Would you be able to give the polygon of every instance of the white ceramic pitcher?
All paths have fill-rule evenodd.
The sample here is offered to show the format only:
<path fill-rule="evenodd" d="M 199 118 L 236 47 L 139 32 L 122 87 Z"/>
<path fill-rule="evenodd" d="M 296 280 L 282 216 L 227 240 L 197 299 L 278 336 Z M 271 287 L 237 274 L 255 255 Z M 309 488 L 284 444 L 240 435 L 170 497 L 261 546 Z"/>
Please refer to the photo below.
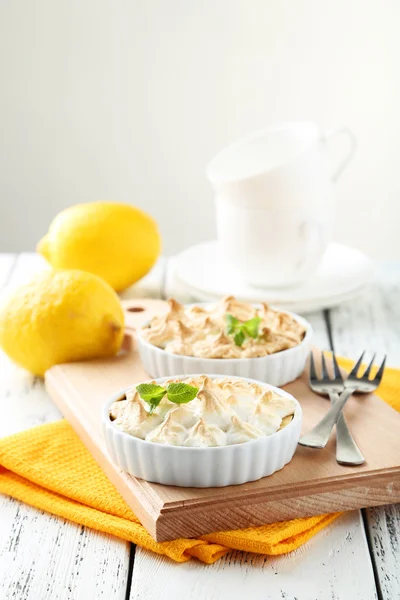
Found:
<path fill-rule="evenodd" d="M 256 286 L 281 287 L 299 284 L 309 278 L 315 271 L 332 236 L 335 216 L 334 183 L 352 159 L 356 145 L 355 137 L 348 128 L 343 127 L 324 134 L 313 122 L 291 122 L 277 125 L 257 132 L 234 143 L 221 151 L 207 166 L 207 176 L 215 191 L 218 236 L 223 257 L 230 269 L 234 269 L 240 278 Z M 345 156 L 337 167 L 333 167 L 327 153 L 327 142 L 335 135 L 346 136 L 348 144 Z"/>

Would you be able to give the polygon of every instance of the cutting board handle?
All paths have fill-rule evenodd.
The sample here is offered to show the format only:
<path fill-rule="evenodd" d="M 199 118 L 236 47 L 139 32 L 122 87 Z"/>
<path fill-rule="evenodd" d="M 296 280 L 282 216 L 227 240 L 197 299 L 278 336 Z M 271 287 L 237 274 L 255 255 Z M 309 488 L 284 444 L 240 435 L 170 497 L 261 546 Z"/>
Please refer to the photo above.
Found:
<path fill-rule="evenodd" d="M 137 298 L 135 299 L 123 300 L 122 305 L 124 310 L 125 320 L 125 334 L 122 347 L 125 351 L 129 352 L 133 350 L 135 343 L 135 334 L 136 330 L 156 315 L 164 315 L 168 310 L 168 305 L 164 300 L 145 298 Z"/>

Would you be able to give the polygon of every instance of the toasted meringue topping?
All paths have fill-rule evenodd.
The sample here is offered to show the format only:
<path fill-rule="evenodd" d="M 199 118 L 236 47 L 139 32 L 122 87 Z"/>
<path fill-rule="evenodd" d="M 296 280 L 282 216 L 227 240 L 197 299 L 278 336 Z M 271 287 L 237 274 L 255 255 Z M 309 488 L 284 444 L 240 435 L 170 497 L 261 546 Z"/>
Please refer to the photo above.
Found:
<path fill-rule="evenodd" d="M 126 414 L 129 414 L 130 410 L 130 407 L 128 407 L 129 401 L 125 399 L 113 402 L 110 407 L 109 411 L 111 419 L 111 420 L 115 420 L 121 418 Z"/>
<path fill-rule="evenodd" d="M 225 432 L 216 425 L 207 423 L 203 419 L 199 419 L 197 422 L 188 433 L 188 436 L 185 442 L 184 446 L 201 447 L 206 447 L 225 446 L 227 443 L 227 436 Z"/>
<path fill-rule="evenodd" d="M 184 306 L 173 298 L 168 298 L 167 302 L 169 306 L 169 310 L 167 316 L 170 320 L 173 319 L 177 319 L 181 317 L 184 313 Z"/>
<path fill-rule="evenodd" d="M 223 358 L 227 359 L 234 358 L 241 358 L 242 354 L 239 347 L 238 347 L 233 343 L 224 341 L 226 336 L 222 333 L 216 336 L 209 336 L 204 340 L 195 343 L 192 347 L 192 355 L 197 357 L 210 358 Z M 223 336 L 222 341 L 221 336 Z"/>
<path fill-rule="evenodd" d="M 158 414 L 149 415 L 148 413 L 140 401 L 124 400 L 126 401 L 118 401 L 113 403 L 110 408 L 110 414 L 114 421 L 115 425 L 127 433 L 144 440 L 145 436 L 162 422 L 162 416 Z"/>
<path fill-rule="evenodd" d="M 219 311 L 223 318 L 225 314 L 230 314 L 241 321 L 246 321 L 256 316 L 257 312 L 256 308 L 250 304 L 242 302 L 237 301 L 233 296 L 225 296 L 222 300 Z"/>
<path fill-rule="evenodd" d="M 203 387 L 205 380 L 209 378 L 205 375 L 202 375 L 198 377 L 193 377 L 189 376 L 185 381 L 188 385 L 191 385 L 200 389 Z"/>
<path fill-rule="evenodd" d="M 261 395 L 264 391 L 261 385 L 243 380 L 237 380 L 233 381 L 228 379 L 221 380 L 223 389 L 224 390 L 231 394 L 250 395 L 250 396 Z"/>
<path fill-rule="evenodd" d="M 294 415 L 296 403 L 292 399 L 277 394 L 261 384 L 223 377 L 214 379 L 205 375 L 189 377 L 182 380 L 186 384 L 193 385 L 199 388 L 196 398 L 186 404 L 175 404 L 165 396 L 150 416 L 147 403 L 142 400 L 134 387 L 127 391 L 124 398 L 113 403 L 110 407 L 110 417 L 116 426 L 132 436 L 156 443 L 182 446 L 209 447 L 243 443 L 272 434 L 289 424 Z M 177 377 L 163 382 L 163 386 L 180 381 Z"/>
<path fill-rule="evenodd" d="M 187 429 L 180 423 L 172 418 L 172 410 L 160 425 L 148 433 L 146 437 L 146 441 L 150 441 L 155 443 L 173 445 L 182 446 L 187 436 Z"/>
<path fill-rule="evenodd" d="M 283 418 L 294 413 L 295 407 L 295 402 L 291 399 L 286 397 L 282 397 L 275 394 L 270 390 L 267 390 L 262 393 L 258 400 L 258 405 L 266 408 L 272 411 L 276 414 Z"/>
<path fill-rule="evenodd" d="M 290 315 L 273 309 L 263 303 L 259 309 L 250 304 L 238 301 L 232 296 L 227 296 L 219 303 L 206 308 L 202 306 L 184 306 L 172 299 L 168 300 L 169 308 L 168 313 L 160 317 L 154 317 L 147 327 L 142 330 L 143 337 L 150 343 L 174 354 L 208 358 L 234 359 L 239 358 L 257 358 L 285 350 L 300 344 L 305 334 L 305 327 Z M 243 323 L 257 316 L 261 319 L 259 327 L 259 336 L 255 339 L 248 335 L 241 346 L 236 345 L 233 335 L 227 334 L 227 326 L 226 317 L 228 313 Z"/>
<path fill-rule="evenodd" d="M 255 425 L 243 421 L 234 415 L 231 419 L 230 425 L 226 432 L 228 444 L 238 444 L 247 442 L 257 438 L 264 437 L 263 431 Z"/>
<path fill-rule="evenodd" d="M 281 426 L 282 420 L 281 416 L 273 411 L 273 410 L 263 403 L 258 402 L 255 407 L 253 412 L 249 418 L 249 423 L 257 426 L 261 428 L 266 435 L 270 435 L 278 430 Z"/>
<path fill-rule="evenodd" d="M 176 320 L 175 324 L 176 336 L 182 340 L 183 341 L 189 341 L 194 339 L 192 338 L 196 338 L 196 335 L 192 328 L 189 327 L 185 325 L 183 321 Z"/>
<path fill-rule="evenodd" d="M 185 428 L 189 428 L 193 426 L 196 422 L 197 418 L 193 411 L 188 408 L 187 406 L 183 405 L 179 406 L 173 405 L 174 407 L 169 413 L 170 418 L 175 422 L 180 424 L 184 426 Z"/>
<path fill-rule="evenodd" d="M 220 389 L 215 385 L 215 391 L 208 386 L 202 388 L 198 393 L 197 397 L 200 402 L 197 414 L 208 422 L 211 422 L 217 425 L 223 429 L 229 425 L 232 413 L 227 402 L 225 402 Z"/>

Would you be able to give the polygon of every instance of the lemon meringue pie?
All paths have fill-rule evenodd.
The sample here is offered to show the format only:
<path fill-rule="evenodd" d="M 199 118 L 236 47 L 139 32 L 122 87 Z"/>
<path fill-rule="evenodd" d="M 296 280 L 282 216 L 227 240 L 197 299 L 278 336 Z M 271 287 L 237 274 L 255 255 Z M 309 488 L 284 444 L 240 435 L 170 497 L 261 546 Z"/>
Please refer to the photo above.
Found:
<path fill-rule="evenodd" d="M 205 375 L 197 377 L 189 377 L 182 379 L 171 379 L 163 383 L 182 383 L 197 387 L 197 393 L 194 399 L 183 404 L 177 404 L 164 397 L 150 414 L 149 406 L 134 386 L 125 393 L 124 397 L 112 403 L 109 408 L 109 416 L 114 425 L 131 436 L 150 442 L 175 446 L 198 447 L 213 447 L 240 444 L 270 435 L 287 426 L 292 420 L 296 407 L 296 402 L 290 397 L 281 395 L 261 384 L 238 379 L 220 378 L 212 378 Z"/>
<path fill-rule="evenodd" d="M 264 303 L 257 307 L 251 304 L 240 302 L 232 296 L 226 296 L 218 304 L 203 306 L 193 305 L 185 306 L 173 299 L 168 299 L 169 309 L 165 315 L 155 317 L 140 331 L 143 339 L 155 346 L 173 354 L 203 358 L 221 359 L 252 358 L 262 357 L 289 349 L 300 344 L 305 336 L 306 327 L 290 314 L 273 309 Z M 236 332 L 241 332 L 237 337 L 233 328 L 229 329 L 229 322 L 235 322 Z"/>

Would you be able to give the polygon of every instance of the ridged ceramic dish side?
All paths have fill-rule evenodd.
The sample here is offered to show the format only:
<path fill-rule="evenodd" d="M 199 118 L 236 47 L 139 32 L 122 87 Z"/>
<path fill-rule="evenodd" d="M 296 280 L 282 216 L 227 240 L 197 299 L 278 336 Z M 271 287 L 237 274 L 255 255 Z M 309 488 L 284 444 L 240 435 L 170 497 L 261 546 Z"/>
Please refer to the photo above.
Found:
<path fill-rule="evenodd" d="M 123 389 L 108 401 L 103 410 L 103 430 L 108 450 L 113 461 L 123 470 L 138 478 L 162 484 L 189 487 L 219 487 L 240 484 L 265 477 L 283 468 L 293 457 L 300 435 L 302 416 L 300 404 L 296 401 L 296 408 L 293 420 L 283 429 L 269 436 L 241 444 L 210 448 L 183 447 L 152 443 L 134 437 L 122 431 L 109 419 L 109 406 L 124 394 Z M 266 388 L 272 389 L 282 395 L 292 398 L 290 394 L 265 384 Z M 165 378 L 156 382 L 162 384 Z"/>
<path fill-rule="evenodd" d="M 307 358 L 311 348 L 312 330 L 311 325 L 303 318 L 293 313 L 287 313 L 306 327 L 305 336 L 301 343 L 292 348 L 263 357 L 253 358 L 220 359 L 202 358 L 173 354 L 147 342 L 141 335 L 141 330 L 138 330 L 138 344 L 141 361 L 145 370 L 150 376 L 155 378 L 173 376 L 180 374 L 190 375 L 196 372 L 229 376 L 235 376 L 255 379 L 276 386 L 282 386 L 298 378 L 304 370 Z M 209 303 L 197 304 L 206 307 Z"/>

